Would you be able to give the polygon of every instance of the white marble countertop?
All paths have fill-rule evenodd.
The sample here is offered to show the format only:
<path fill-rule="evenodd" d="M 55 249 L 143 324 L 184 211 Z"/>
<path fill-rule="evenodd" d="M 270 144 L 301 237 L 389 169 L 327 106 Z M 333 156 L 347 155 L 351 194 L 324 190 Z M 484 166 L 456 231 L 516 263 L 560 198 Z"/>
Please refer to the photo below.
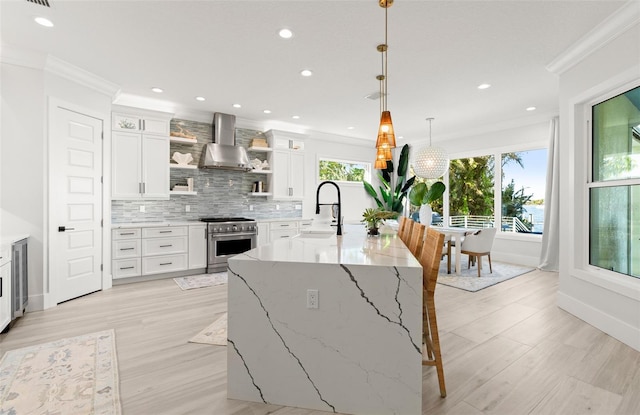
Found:
<path fill-rule="evenodd" d="M 157 221 L 157 222 L 141 222 L 119 223 L 112 223 L 112 229 L 141 228 L 146 227 L 169 227 L 195 225 L 205 223 L 197 220 L 178 221 L 164 222 Z"/>
<path fill-rule="evenodd" d="M 306 237 L 301 235 L 291 238 L 278 239 L 267 245 L 256 248 L 233 257 L 237 259 L 279 262 L 292 262 L 314 264 L 323 264 L 368 265 L 389 267 L 393 266 L 416 267 L 421 267 L 419 263 L 400 239 L 395 235 L 383 235 L 372 237 L 367 236 L 364 225 L 352 225 L 346 224 L 343 229 L 344 234 L 339 237 L 335 235 L 315 237 Z"/>

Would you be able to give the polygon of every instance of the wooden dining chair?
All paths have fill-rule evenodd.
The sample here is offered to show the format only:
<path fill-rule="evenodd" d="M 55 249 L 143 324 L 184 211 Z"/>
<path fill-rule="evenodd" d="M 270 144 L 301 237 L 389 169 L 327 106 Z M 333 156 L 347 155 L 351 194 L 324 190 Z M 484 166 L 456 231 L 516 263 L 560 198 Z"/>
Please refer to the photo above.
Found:
<path fill-rule="evenodd" d="M 398 231 L 398 237 L 402 240 L 404 241 L 404 237 L 405 229 L 408 223 L 409 219 L 405 216 L 399 216 L 398 220 L 399 224 Z"/>
<path fill-rule="evenodd" d="M 408 246 L 414 257 L 418 258 L 422 251 L 426 227 L 425 225 L 415 221 L 413 221 L 412 226 L 411 237 Z"/>
<path fill-rule="evenodd" d="M 426 229 L 426 235 L 419 260 L 423 268 L 423 344 L 426 349 L 426 357 L 424 348 L 422 364 L 436 367 L 441 396 L 446 398 L 446 391 L 443 366 L 437 324 L 436 312 L 434 300 L 434 296 L 440 261 L 442 253 L 444 240 L 444 235 L 430 227 Z"/>
<path fill-rule="evenodd" d="M 406 244 L 404 245 L 408 245 L 410 238 L 413 226 L 414 221 L 408 217 L 404 217 L 404 225 L 402 229 L 399 233 L 400 239 Z"/>

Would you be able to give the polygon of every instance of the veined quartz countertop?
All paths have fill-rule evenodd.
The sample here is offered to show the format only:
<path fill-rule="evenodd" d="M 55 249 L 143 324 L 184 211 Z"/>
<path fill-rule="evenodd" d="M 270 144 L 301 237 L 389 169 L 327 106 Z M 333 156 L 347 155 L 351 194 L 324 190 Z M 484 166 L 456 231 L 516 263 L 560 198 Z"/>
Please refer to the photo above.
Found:
<path fill-rule="evenodd" d="M 339 237 L 335 235 L 311 236 L 299 235 L 295 237 L 275 240 L 271 244 L 265 245 L 235 256 L 236 259 L 265 261 L 319 264 L 371 265 L 389 267 L 393 266 L 414 267 L 420 267 L 419 263 L 399 238 L 395 235 L 382 235 L 373 237 L 367 236 L 364 225 L 345 225 L 343 229 L 343 235 Z"/>

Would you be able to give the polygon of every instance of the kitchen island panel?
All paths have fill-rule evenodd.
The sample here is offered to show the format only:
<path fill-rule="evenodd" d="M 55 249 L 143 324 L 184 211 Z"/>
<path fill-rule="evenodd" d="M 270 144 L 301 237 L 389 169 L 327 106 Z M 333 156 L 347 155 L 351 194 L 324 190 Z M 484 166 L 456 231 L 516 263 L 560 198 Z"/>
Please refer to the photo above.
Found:
<path fill-rule="evenodd" d="M 422 377 L 421 352 L 422 275 L 420 266 L 378 266 L 336 263 L 315 263 L 261 261 L 256 249 L 237 256 L 229 261 L 228 368 L 228 398 L 356 414 L 420 414 Z M 307 309 L 307 289 L 319 290 L 319 309 Z M 279 246 L 302 245 L 296 240 Z"/>

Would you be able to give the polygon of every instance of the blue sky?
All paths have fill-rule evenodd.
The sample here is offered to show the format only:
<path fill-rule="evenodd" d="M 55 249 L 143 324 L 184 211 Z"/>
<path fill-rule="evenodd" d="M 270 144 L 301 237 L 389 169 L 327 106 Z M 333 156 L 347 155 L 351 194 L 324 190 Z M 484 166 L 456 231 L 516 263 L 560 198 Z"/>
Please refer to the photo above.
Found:
<path fill-rule="evenodd" d="M 509 163 L 503 168 L 504 178 L 503 187 L 513 179 L 517 190 L 524 186 L 525 188 L 525 194 L 533 194 L 533 199 L 544 199 L 545 189 L 545 181 L 547 161 L 547 149 L 534 150 L 519 152 L 523 162 L 524 168 L 521 168 L 518 164 L 513 162 Z"/>

